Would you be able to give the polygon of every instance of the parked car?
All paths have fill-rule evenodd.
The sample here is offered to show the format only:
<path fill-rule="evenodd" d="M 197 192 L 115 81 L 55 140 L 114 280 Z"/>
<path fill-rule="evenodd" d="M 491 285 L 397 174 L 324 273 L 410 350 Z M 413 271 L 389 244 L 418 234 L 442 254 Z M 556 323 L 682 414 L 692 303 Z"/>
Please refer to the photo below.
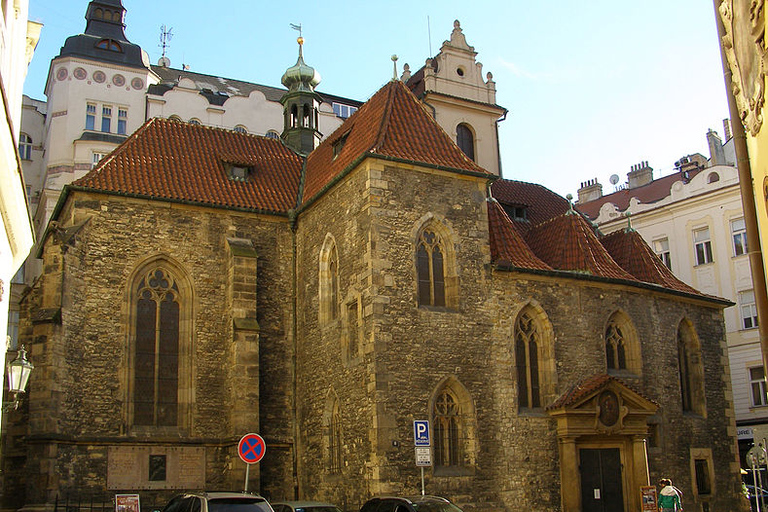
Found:
<path fill-rule="evenodd" d="M 445 498 L 434 496 L 416 496 L 414 497 L 376 497 L 369 500 L 361 507 L 360 512 L 462 512 L 462 510 Z"/>
<path fill-rule="evenodd" d="M 191 492 L 174 496 L 163 509 L 162 512 L 274 512 L 267 500 L 259 495 L 240 492 Z"/>
<path fill-rule="evenodd" d="M 283 501 L 281 502 L 274 502 L 271 505 L 275 512 L 341 512 L 341 510 L 335 505 L 328 503 L 312 501 Z"/>

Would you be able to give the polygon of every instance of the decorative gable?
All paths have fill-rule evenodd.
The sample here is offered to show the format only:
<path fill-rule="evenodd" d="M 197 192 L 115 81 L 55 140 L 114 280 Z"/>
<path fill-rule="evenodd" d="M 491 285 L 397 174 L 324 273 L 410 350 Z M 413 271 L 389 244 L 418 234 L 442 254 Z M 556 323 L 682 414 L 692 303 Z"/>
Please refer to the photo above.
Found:
<path fill-rule="evenodd" d="M 602 434 L 638 435 L 643 436 L 647 434 L 647 425 L 646 418 L 656 413 L 659 405 L 640 394 L 615 377 L 605 374 L 596 374 L 585 379 L 572 386 L 547 408 L 548 414 L 557 420 L 558 436 L 580 436 Z"/>

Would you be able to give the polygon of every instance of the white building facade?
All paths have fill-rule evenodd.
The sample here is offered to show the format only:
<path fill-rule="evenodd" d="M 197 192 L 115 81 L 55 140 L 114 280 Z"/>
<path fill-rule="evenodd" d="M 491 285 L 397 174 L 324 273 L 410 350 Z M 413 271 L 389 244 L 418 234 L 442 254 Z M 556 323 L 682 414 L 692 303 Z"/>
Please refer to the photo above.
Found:
<path fill-rule="evenodd" d="M 711 131 L 708 136 L 713 157 L 708 160 L 701 155 L 692 155 L 677 162 L 677 173 L 652 180 L 652 170 L 645 162 L 633 167 L 628 177 L 628 184 L 611 194 L 602 196 L 600 184 L 593 180 L 583 183 L 579 193 L 578 209 L 592 220 L 604 234 L 629 227 L 640 233 L 660 258 L 678 278 L 702 292 L 731 300 L 735 305 L 724 310 L 736 422 L 739 429 L 740 449 L 743 463 L 745 453 L 753 443 L 768 437 L 768 403 L 766 399 L 765 371 L 763 367 L 745 227 L 738 177 L 730 144 L 723 146 L 716 134 Z"/>
<path fill-rule="evenodd" d="M 12 283 L 14 276 L 22 265 L 34 243 L 34 236 L 26 196 L 26 189 L 22 166 L 22 160 L 17 143 L 19 139 L 22 114 L 22 92 L 28 66 L 40 36 L 41 24 L 28 21 L 28 0 L 16 0 L 0 2 L 0 85 L 4 114 L 4 121 L 0 130 L 0 209 L 3 233 L 0 239 L 0 341 L 0 358 L 5 362 L 8 346 L 6 342 L 9 322 L 13 330 L 16 312 L 9 307 L 18 301 Z"/>

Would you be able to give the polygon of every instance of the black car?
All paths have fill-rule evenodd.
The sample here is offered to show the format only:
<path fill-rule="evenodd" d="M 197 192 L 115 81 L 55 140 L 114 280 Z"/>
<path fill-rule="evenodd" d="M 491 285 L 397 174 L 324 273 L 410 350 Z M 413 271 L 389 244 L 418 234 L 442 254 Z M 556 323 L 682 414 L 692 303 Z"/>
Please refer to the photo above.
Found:
<path fill-rule="evenodd" d="M 255 494 L 231 492 L 192 492 L 178 495 L 171 499 L 161 512 L 274 512 L 270 505 L 265 498 Z"/>
<path fill-rule="evenodd" d="M 462 510 L 445 498 L 434 496 L 416 496 L 414 497 L 376 497 L 369 500 L 361 507 L 360 512 L 462 512 Z"/>

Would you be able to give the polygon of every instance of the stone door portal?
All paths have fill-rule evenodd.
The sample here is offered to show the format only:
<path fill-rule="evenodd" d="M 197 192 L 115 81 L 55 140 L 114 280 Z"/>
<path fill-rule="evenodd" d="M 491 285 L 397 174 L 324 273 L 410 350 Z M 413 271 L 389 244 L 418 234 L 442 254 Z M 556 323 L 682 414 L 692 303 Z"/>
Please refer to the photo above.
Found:
<path fill-rule="evenodd" d="M 620 457 L 620 450 L 616 448 L 588 449 L 581 448 L 580 453 L 581 498 L 583 512 L 624 512 L 624 501 L 622 483 L 622 469 Z"/>

